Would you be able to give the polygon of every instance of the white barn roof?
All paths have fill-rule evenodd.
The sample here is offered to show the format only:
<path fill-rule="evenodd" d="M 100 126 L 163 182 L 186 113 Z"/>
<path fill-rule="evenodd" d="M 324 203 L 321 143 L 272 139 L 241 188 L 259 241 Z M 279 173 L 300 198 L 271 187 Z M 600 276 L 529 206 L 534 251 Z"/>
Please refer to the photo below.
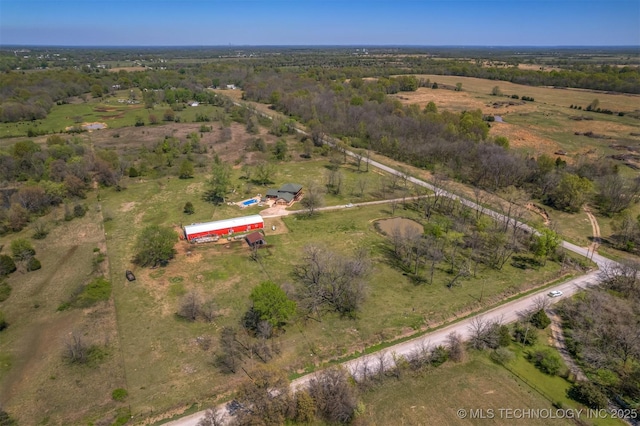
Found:
<path fill-rule="evenodd" d="M 258 223 L 264 223 L 261 215 L 251 215 L 247 216 L 204 223 L 200 223 L 184 226 L 186 236 L 221 229 L 226 229 L 241 226 L 245 226 Z"/>

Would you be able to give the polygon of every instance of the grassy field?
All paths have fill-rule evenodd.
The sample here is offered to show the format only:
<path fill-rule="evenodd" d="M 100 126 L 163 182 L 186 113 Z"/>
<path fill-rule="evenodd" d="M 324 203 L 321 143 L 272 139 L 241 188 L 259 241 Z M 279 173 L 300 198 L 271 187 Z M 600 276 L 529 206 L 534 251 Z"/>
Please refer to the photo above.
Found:
<path fill-rule="evenodd" d="M 32 272 L 16 272 L 7 279 L 13 289 L 9 298 L 0 305 L 10 325 L 3 333 L 0 342 L 0 392 L 4 409 L 11 413 L 23 424 L 76 424 L 92 420 L 108 418 L 126 405 L 111 400 L 111 393 L 114 389 L 126 386 L 119 345 L 113 302 L 102 302 L 86 309 L 73 308 L 59 312 L 58 307 L 68 300 L 77 287 L 88 282 L 95 273 L 94 261 L 98 248 L 104 253 L 105 247 L 101 216 L 96 210 L 97 204 L 94 195 L 85 201 L 90 210 L 85 217 L 68 222 L 63 221 L 64 210 L 61 206 L 49 215 L 51 232 L 45 240 L 33 241 L 37 258 L 42 262 L 42 269 Z M 86 365 L 72 365 L 63 360 L 63 351 L 72 333 L 77 333 L 88 345 L 98 345 L 101 349 L 101 359 Z M 30 237 L 33 231 L 29 229 L 2 241 L 7 244 L 15 237 Z"/>
<path fill-rule="evenodd" d="M 385 205 L 340 210 L 309 218 L 299 215 L 266 221 L 267 249 L 261 251 L 260 263 L 251 260 L 247 246 L 241 241 L 221 244 L 195 245 L 180 241 L 176 258 L 165 268 L 154 269 L 140 268 L 131 263 L 135 237 L 144 226 L 151 224 L 177 227 L 181 224 L 219 219 L 258 213 L 258 207 L 242 209 L 234 205 L 213 206 L 202 200 L 206 176 L 198 175 L 194 179 L 124 180 L 125 191 L 103 190 L 100 194 L 107 223 L 105 223 L 120 336 L 132 411 L 137 416 L 148 416 L 156 412 L 176 408 L 186 401 L 210 401 L 223 396 L 239 377 L 222 376 L 211 364 L 217 347 L 218 330 L 224 325 L 237 325 L 249 305 L 249 292 L 259 282 L 269 279 L 281 284 L 293 283 L 292 271 L 306 243 L 324 244 L 348 255 L 357 247 L 369 247 L 376 266 L 371 278 L 369 298 L 357 319 L 351 320 L 327 314 L 321 322 L 294 323 L 279 340 L 283 354 L 272 362 L 294 374 L 333 358 L 341 357 L 382 341 L 405 335 L 499 301 L 503 297 L 558 277 L 559 266 L 549 262 L 544 269 L 523 271 L 508 264 L 501 273 L 481 269 L 477 278 L 464 281 L 463 286 L 448 290 L 445 285 L 450 277 L 444 269 L 437 271 L 434 285 L 418 285 L 391 266 L 384 252 L 386 238 L 375 230 L 374 220 L 391 216 L 390 207 Z M 197 290 L 204 299 L 213 299 L 219 308 L 220 315 L 213 324 L 183 322 L 175 316 L 181 297 L 190 290 Z M 326 159 L 281 163 L 274 177 L 274 187 L 286 182 L 298 182 L 300 177 L 321 182 L 328 163 Z M 327 196 L 328 205 L 375 198 L 376 185 L 372 184 L 363 197 Z M 359 173 L 348 164 L 342 168 L 346 187 L 351 179 L 360 179 L 363 175 L 374 180 L 381 178 L 375 173 Z M 184 215 L 181 210 L 187 200 L 193 202 L 196 213 L 191 216 Z M 400 208 L 395 214 L 419 220 L 418 213 Z M 133 270 L 138 280 L 128 283 L 123 275 L 126 269 Z M 247 197 L 239 191 L 229 201 L 238 201 Z M 211 339 L 211 347 L 205 350 L 200 342 Z M 241 172 L 235 168 L 236 181 Z M 387 196 L 402 196 L 400 192 Z"/>
<path fill-rule="evenodd" d="M 221 326 L 236 325 L 249 306 L 249 295 L 254 286 L 268 278 L 288 287 L 294 285 L 293 268 L 300 262 L 302 250 L 308 243 L 323 244 L 349 256 L 359 247 L 369 248 L 374 264 L 367 301 L 356 319 L 347 319 L 328 313 L 321 322 L 297 320 L 279 339 L 282 354 L 271 363 L 294 375 L 329 361 L 458 317 L 559 277 L 560 266 L 549 261 L 544 268 L 522 270 L 507 264 L 501 272 L 480 268 L 477 277 L 462 281 L 462 285 L 448 290 L 445 284 L 452 278 L 443 266 L 436 271 L 434 285 L 419 285 L 392 265 L 386 254 L 387 239 L 374 226 L 375 221 L 392 216 L 389 205 L 369 206 L 323 213 L 311 219 L 300 215 L 265 220 L 268 247 L 260 252 L 260 262 L 251 260 L 246 245 L 242 241 L 203 245 L 176 244 L 177 256 L 166 268 L 138 268 L 133 262 L 135 238 L 144 227 L 151 224 L 173 227 L 178 232 L 181 225 L 259 213 L 259 207 L 215 206 L 203 200 L 209 164 L 214 153 L 233 167 L 234 192 L 227 201 L 240 201 L 287 182 L 324 184 L 332 164 L 317 151 L 310 160 L 301 158 L 302 144 L 294 137 L 288 137 L 290 161 L 277 163 L 270 186 L 255 185 L 242 178 L 241 166 L 269 158 L 270 154 L 245 151 L 246 142 L 255 136 L 246 134 L 243 124 L 231 123 L 231 140 L 219 142 L 220 123 L 208 123 L 214 131 L 202 134 L 202 143 L 209 148 L 194 179 L 180 180 L 173 176 L 173 168 L 161 177 L 122 178 L 122 190 L 102 189 L 85 201 L 90 208 L 87 217 L 64 223 L 60 208 L 47 219 L 56 224 L 46 241 L 34 243 L 44 269 L 27 274 L 14 274 L 9 280 L 14 289 L 11 297 L 0 305 L 10 324 L 0 343 L 0 374 L 2 394 L 8 411 L 21 413 L 19 419 L 26 424 L 65 424 L 99 420 L 99 414 L 113 415 L 126 406 L 138 420 L 180 412 L 193 403 L 206 405 L 226 397 L 242 376 L 223 376 L 213 365 Z M 149 112 L 138 105 L 116 106 L 108 99 L 101 103 L 74 104 L 54 107 L 52 122 L 39 123 L 46 130 L 75 120 L 108 122 L 109 129 L 79 136 L 98 147 L 118 150 L 128 161 L 137 161 L 141 147 L 149 147 L 166 136 L 181 138 L 198 129 L 200 123 L 176 123 L 138 128 L 129 127 L 141 113 L 146 118 Z M 369 173 L 358 172 L 351 163 L 339 167 L 343 180 L 342 193 L 325 195 L 327 206 L 380 199 L 415 195 L 415 188 L 380 191 L 389 177 L 372 169 Z M 113 300 L 92 308 L 57 311 L 75 289 L 92 275 L 96 247 L 108 254 L 110 280 L 113 285 Z M 105 348 L 106 356 L 94 367 L 68 366 L 61 357 L 65 339 L 75 330 Z M 182 297 L 193 289 L 205 300 L 214 299 L 220 316 L 212 323 L 182 321 L 175 315 Z M 560 218 L 579 243 L 590 230 L 588 223 L 572 228 L 572 217 Z M 121 387 L 130 391 L 125 404 L 111 401 L 111 390 Z M 421 221 L 419 213 L 400 207 L 394 215 Z M 190 108 L 181 113 L 188 122 L 199 112 L 216 110 Z M 194 203 L 195 215 L 185 215 L 182 210 L 187 201 Z M 262 129 L 260 134 L 270 147 L 277 139 Z M 125 269 L 134 270 L 137 280 L 129 283 L 125 278 Z M 457 192 L 469 194 L 469 189 L 448 181 Z M 425 177 L 427 172 L 403 166 L 416 176 Z M 474 370 L 482 369 L 482 361 L 472 360 Z M 19 128 L 1 124 L 0 132 Z M 165 108 L 159 107 L 150 112 L 161 116 Z M 22 123 L 24 133 L 34 123 Z M 464 81 L 463 94 L 471 90 Z M 360 182 L 364 182 L 364 191 L 360 195 Z M 12 237 L 31 235 L 25 231 Z"/>
<path fill-rule="evenodd" d="M 640 99 L 639 95 L 615 94 L 577 89 L 560 89 L 545 87 L 533 87 L 504 82 L 465 77 L 429 75 L 418 76 L 451 88 L 462 82 L 462 91 L 421 88 L 414 92 L 404 92 L 394 96 L 404 103 L 424 106 L 432 100 L 439 109 L 458 111 L 477 109 L 488 115 L 501 115 L 504 123 L 493 122 L 489 133 L 494 136 L 508 136 L 511 147 L 536 155 L 543 153 L 551 155 L 560 150 L 568 152 L 567 160 L 572 161 L 579 155 L 609 155 L 617 151 L 609 147 L 612 143 L 638 145 L 640 137 L 630 135 L 640 133 L 640 123 L 637 119 L 627 116 L 608 115 L 585 111 L 584 108 L 597 98 L 601 108 L 628 113 L 637 110 Z M 511 95 L 534 97 L 535 102 L 525 102 L 510 98 Z M 603 138 L 592 138 L 574 134 L 590 132 L 603 136 Z M 492 96 L 491 91 L 497 85 L 505 96 Z M 583 110 L 570 109 L 571 104 L 581 106 Z"/>
<path fill-rule="evenodd" d="M 472 354 L 468 360 L 458 364 L 448 363 L 417 376 L 405 375 L 400 381 L 389 380 L 373 390 L 361 395 L 365 405 L 365 411 L 362 417 L 363 424 L 376 425 L 424 425 L 428 424 L 449 425 L 511 425 L 516 424 L 539 425 L 569 425 L 574 423 L 563 419 L 509 419 L 507 412 L 499 409 L 544 409 L 555 410 L 551 403 L 501 367 L 493 363 L 483 354 Z M 471 409 L 488 416 L 492 409 L 494 418 L 475 419 L 470 417 Z M 460 408 L 468 415 L 463 419 L 458 413 Z"/>

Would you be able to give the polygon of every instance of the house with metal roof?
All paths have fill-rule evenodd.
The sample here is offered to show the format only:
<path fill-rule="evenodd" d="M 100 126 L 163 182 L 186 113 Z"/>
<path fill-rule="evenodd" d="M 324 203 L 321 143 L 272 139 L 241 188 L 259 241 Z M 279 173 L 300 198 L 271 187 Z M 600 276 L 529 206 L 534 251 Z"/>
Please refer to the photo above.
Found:
<path fill-rule="evenodd" d="M 277 189 L 271 189 L 267 190 L 265 196 L 267 200 L 274 200 L 276 204 L 285 205 L 291 205 L 295 201 L 299 201 L 302 197 L 302 185 L 292 183 L 288 183 Z"/>

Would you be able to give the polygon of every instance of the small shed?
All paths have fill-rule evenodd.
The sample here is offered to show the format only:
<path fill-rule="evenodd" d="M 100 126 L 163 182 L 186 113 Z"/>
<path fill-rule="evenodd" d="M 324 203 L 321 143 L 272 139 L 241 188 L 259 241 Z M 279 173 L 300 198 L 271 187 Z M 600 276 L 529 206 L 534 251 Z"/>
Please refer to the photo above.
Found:
<path fill-rule="evenodd" d="M 245 240 L 249 246 L 253 248 L 261 246 L 266 245 L 266 241 L 264 239 L 264 235 L 260 232 L 252 232 L 254 233 L 248 234 L 245 238 Z"/>

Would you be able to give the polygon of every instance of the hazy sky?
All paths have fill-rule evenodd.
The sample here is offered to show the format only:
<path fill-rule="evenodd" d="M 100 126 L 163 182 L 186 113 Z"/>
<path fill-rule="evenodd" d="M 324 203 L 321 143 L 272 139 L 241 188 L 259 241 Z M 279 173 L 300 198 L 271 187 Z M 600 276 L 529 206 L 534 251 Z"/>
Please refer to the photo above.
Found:
<path fill-rule="evenodd" d="M 640 0 L 508 0 L 494 1 L 472 0 L 323 0 L 265 0 L 259 1 L 225 0 L 0 0 L 0 44 L 57 45 L 246 45 L 487 45 L 503 46 L 524 45 L 549 46 L 566 45 L 640 45 Z"/>

